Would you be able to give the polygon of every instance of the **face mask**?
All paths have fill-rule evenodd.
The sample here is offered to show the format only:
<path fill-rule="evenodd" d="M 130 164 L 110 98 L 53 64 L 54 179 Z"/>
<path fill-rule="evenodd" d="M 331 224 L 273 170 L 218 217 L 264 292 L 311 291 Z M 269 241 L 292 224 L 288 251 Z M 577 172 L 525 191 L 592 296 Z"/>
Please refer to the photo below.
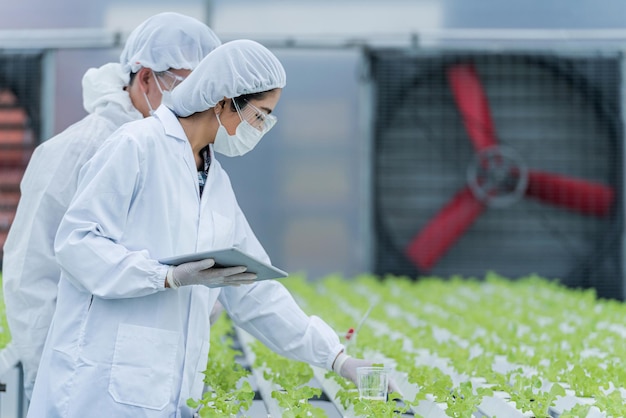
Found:
<path fill-rule="evenodd" d="M 166 105 L 169 108 L 172 102 L 171 97 L 171 91 L 167 90 L 163 90 L 155 73 L 153 71 L 153 77 L 154 75 L 156 85 L 162 96 L 161 103 Z M 153 109 L 145 91 L 141 91 L 145 99 L 149 109 L 149 114 L 152 115 L 154 114 L 154 109 Z"/>
<path fill-rule="evenodd" d="M 226 128 L 222 125 L 218 115 L 216 115 L 219 124 L 214 143 L 214 150 L 222 154 L 230 157 L 241 156 L 253 149 L 258 144 L 264 133 L 253 127 L 246 120 L 241 121 L 237 127 L 235 135 L 228 134 Z"/>
<path fill-rule="evenodd" d="M 145 99 L 149 109 L 149 114 L 152 116 L 154 113 L 154 109 L 153 109 L 145 91 L 142 91 L 142 93 Z"/>
<path fill-rule="evenodd" d="M 171 97 L 171 91 L 169 90 L 163 90 L 155 73 L 153 71 L 153 73 L 157 87 L 159 90 L 162 96 L 161 103 L 162 104 L 168 107 L 171 107 L 172 100 Z"/>

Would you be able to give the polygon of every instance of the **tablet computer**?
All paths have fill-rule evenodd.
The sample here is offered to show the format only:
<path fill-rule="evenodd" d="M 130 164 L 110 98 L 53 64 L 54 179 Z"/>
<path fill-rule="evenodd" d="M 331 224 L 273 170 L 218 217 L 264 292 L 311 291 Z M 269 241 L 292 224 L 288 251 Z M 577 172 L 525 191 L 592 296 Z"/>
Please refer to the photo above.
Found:
<path fill-rule="evenodd" d="M 257 274 L 257 280 L 262 280 L 282 278 L 289 276 L 285 271 L 263 262 L 251 256 L 236 248 L 232 247 L 230 248 L 207 251 L 165 258 L 158 260 L 160 263 L 170 265 L 177 265 L 193 261 L 198 261 L 203 259 L 214 258 L 216 266 L 224 267 L 237 266 L 246 266 L 248 272 Z"/>

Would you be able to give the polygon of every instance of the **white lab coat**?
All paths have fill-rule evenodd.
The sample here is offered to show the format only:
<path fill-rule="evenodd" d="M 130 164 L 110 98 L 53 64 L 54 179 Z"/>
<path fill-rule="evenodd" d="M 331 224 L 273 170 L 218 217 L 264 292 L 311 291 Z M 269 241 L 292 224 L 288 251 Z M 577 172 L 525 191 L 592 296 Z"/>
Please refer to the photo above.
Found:
<path fill-rule="evenodd" d="M 3 267 L 3 287 L 6 306 L 6 314 L 14 345 L 24 369 L 24 383 L 26 395 L 30 398 L 43 347 L 55 307 L 60 270 L 55 259 L 53 247 L 55 235 L 59 224 L 75 192 L 79 170 L 108 136 L 122 124 L 143 117 L 132 105 L 129 94 L 122 89 L 128 80 L 128 74 L 123 73 L 120 65 L 111 63 L 88 71 L 83 78 L 83 99 L 85 108 L 90 114 L 61 133 L 38 146 L 31 158 L 21 183 L 21 199 L 4 247 Z"/>
<path fill-rule="evenodd" d="M 57 308 L 42 360 L 28 416 L 32 418 L 117 417 L 190 417 L 194 413 L 186 404 L 187 399 L 201 397 L 209 347 L 209 314 L 218 297 L 233 320 L 279 354 L 330 369 L 335 357 L 343 347 L 334 331 L 318 318 L 305 315 L 281 283 L 272 280 L 214 290 L 203 286 L 186 286 L 175 290 L 163 288 L 167 267 L 155 260 L 165 257 L 231 246 L 236 246 L 269 263 L 269 258 L 255 236 L 238 204 L 227 175 L 213 155 L 205 189 L 200 198 L 196 165 L 191 147 L 179 122 L 170 110 L 161 105 L 154 117 L 127 124 L 111 136 L 84 168 L 76 196 L 61 223 L 56 240 L 57 257 L 62 269 Z"/>

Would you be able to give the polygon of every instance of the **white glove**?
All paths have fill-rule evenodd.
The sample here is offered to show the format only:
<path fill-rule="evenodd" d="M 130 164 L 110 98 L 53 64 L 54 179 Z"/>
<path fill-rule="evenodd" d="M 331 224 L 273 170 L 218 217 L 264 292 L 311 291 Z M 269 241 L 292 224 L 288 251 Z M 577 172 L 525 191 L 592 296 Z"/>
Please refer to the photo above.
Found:
<path fill-rule="evenodd" d="M 176 289 L 181 286 L 194 285 L 204 285 L 213 288 L 233 285 L 250 284 L 256 279 L 257 275 L 253 273 L 243 273 L 247 270 L 245 266 L 224 267 L 213 267 L 215 263 L 213 259 L 209 258 L 203 260 L 185 263 L 175 266 L 171 266 L 168 271 L 166 277 L 166 281 L 170 288 Z"/>
<path fill-rule="evenodd" d="M 336 357 L 333 367 L 333 371 L 334 371 L 343 377 L 351 381 L 358 386 L 357 373 L 357 367 L 370 367 L 375 363 L 368 360 L 354 358 L 342 352 Z M 390 393 L 395 392 L 402 396 L 402 395 L 396 383 L 390 376 L 388 386 L 388 392 Z"/>

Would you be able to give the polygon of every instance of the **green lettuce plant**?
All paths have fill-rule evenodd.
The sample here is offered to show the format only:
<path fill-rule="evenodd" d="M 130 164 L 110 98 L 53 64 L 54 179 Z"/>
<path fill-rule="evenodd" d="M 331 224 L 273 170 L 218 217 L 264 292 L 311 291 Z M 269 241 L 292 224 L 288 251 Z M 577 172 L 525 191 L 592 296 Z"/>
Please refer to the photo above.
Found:
<path fill-rule="evenodd" d="M 190 407 L 198 409 L 198 413 L 201 418 L 216 418 L 235 417 L 242 411 L 247 411 L 250 407 L 254 398 L 254 392 L 248 382 L 243 379 L 251 373 L 235 360 L 237 356 L 242 355 L 240 351 L 233 349 L 233 340 L 231 336 L 232 328 L 232 323 L 225 315 L 221 315 L 217 321 L 213 324 L 211 330 L 209 359 L 204 375 L 204 382 L 207 388 L 200 400 L 189 399 L 187 403 Z"/>

